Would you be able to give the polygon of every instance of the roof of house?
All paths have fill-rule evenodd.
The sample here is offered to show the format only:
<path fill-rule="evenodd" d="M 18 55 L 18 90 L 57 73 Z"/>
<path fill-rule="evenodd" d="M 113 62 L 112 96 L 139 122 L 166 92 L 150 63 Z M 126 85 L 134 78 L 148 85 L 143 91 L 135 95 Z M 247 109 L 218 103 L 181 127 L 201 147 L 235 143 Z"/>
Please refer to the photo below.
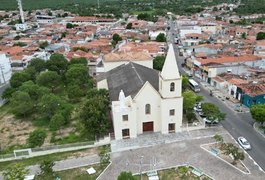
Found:
<path fill-rule="evenodd" d="M 119 97 L 119 93 L 122 89 L 126 97 L 131 95 L 133 99 L 135 96 L 147 81 L 157 90 L 159 89 L 159 75 L 158 71 L 146 67 L 132 62 L 127 63 L 129 64 L 124 64 L 117 67 L 107 72 L 106 72 L 105 76 L 107 80 L 109 91 L 111 101 L 117 101 Z"/>
<path fill-rule="evenodd" d="M 256 96 L 265 94 L 265 86 L 264 82 L 254 82 L 256 83 L 251 82 L 251 83 L 238 86 L 243 90 L 244 93 L 250 95 L 248 96 L 254 97 Z"/>
<path fill-rule="evenodd" d="M 224 56 L 216 58 L 203 59 L 197 60 L 203 65 L 208 64 L 213 62 L 218 63 L 240 62 L 255 61 L 262 59 L 258 57 L 253 55 L 244 55 L 242 56 L 237 56 L 239 57 L 233 56 Z"/>
<path fill-rule="evenodd" d="M 146 52 L 121 52 L 115 53 L 111 52 L 113 53 L 106 54 L 103 58 L 105 62 L 120 61 L 139 61 L 152 60 L 153 58 Z"/>

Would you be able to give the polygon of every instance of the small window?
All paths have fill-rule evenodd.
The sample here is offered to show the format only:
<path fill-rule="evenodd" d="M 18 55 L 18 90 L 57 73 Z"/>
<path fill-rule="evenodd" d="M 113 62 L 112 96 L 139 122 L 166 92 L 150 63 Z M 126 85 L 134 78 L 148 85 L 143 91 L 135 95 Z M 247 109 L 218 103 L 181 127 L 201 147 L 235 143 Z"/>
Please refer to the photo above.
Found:
<path fill-rule="evenodd" d="M 175 114 L 175 109 L 171 109 L 169 112 L 170 116 L 174 116 Z"/>
<path fill-rule="evenodd" d="M 123 115 L 122 117 L 123 121 L 128 121 L 128 115 Z"/>
<path fill-rule="evenodd" d="M 170 85 L 170 90 L 171 92 L 175 91 L 175 83 L 172 82 Z"/>
<path fill-rule="evenodd" d="M 146 104 L 145 107 L 145 114 L 151 114 L 151 108 L 150 104 Z"/>

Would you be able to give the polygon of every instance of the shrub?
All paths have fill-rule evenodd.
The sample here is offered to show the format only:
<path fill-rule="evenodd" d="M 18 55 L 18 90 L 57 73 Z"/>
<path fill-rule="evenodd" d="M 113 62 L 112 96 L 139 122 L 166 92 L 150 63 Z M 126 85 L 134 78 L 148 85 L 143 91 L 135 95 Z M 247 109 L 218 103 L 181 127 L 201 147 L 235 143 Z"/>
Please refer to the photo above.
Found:
<path fill-rule="evenodd" d="M 38 129 L 34 130 L 34 131 L 30 133 L 28 140 L 29 147 L 33 148 L 34 147 L 41 146 L 44 142 L 45 139 L 47 135 L 45 130 L 39 129 Z"/>

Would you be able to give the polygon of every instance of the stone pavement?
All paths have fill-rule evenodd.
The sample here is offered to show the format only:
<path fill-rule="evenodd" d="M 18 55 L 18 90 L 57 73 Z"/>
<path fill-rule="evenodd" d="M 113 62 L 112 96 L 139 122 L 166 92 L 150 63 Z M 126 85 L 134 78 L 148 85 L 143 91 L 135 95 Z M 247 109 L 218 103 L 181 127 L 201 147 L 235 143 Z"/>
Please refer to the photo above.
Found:
<path fill-rule="evenodd" d="M 120 140 L 115 140 L 111 142 L 111 151 L 114 152 L 122 151 L 126 150 L 135 149 L 139 148 L 152 146 L 160 144 L 164 144 L 191 139 L 197 139 L 195 138 L 214 136 L 216 133 L 221 134 L 227 134 L 227 133 L 222 126 L 216 126 L 216 127 L 201 129 L 200 130 L 186 131 L 169 134 L 165 134 L 163 135 L 160 133 L 154 133 L 138 135 L 137 138 Z"/>
<path fill-rule="evenodd" d="M 183 141 L 165 144 L 159 144 L 151 147 L 147 147 L 119 152 L 115 152 L 111 154 L 112 163 L 102 176 L 98 180 L 115 180 L 121 171 L 130 171 L 133 173 L 140 173 L 140 169 L 143 172 L 155 169 L 159 169 L 172 167 L 185 164 L 189 164 L 200 169 L 207 174 L 217 180 L 229 179 L 234 180 L 248 179 L 252 180 L 260 180 L 265 179 L 265 175 L 253 162 L 247 154 L 245 157 L 244 163 L 250 171 L 251 174 L 244 174 L 238 170 L 232 167 L 228 164 L 222 161 L 200 147 L 203 144 L 215 142 L 212 137 L 198 137 L 199 138 L 189 139 L 183 140 Z M 224 140 L 227 142 L 234 142 L 234 141 L 229 134 L 223 134 Z M 192 131 L 190 136 L 194 136 Z M 199 132 L 194 133 L 199 135 Z M 142 160 L 142 166 L 141 163 L 141 158 Z"/>

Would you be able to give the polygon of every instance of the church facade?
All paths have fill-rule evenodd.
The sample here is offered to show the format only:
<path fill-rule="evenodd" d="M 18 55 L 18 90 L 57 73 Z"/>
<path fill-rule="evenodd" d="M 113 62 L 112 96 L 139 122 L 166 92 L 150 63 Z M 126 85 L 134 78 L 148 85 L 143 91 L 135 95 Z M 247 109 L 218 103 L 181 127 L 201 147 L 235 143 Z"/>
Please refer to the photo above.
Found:
<path fill-rule="evenodd" d="M 183 106 L 183 99 L 181 89 L 181 79 L 176 61 L 176 59 L 172 45 L 169 45 L 169 48 L 163 68 L 161 72 L 143 66 L 132 62 L 120 66 L 106 73 L 104 78 L 101 79 L 98 84 L 98 88 L 107 88 L 109 90 L 111 102 L 112 118 L 114 129 L 115 139 L 137 138 L 137 135 L 149 132 L 160 132 L 163 134 L 173 133 L 181 131 Z"/>

